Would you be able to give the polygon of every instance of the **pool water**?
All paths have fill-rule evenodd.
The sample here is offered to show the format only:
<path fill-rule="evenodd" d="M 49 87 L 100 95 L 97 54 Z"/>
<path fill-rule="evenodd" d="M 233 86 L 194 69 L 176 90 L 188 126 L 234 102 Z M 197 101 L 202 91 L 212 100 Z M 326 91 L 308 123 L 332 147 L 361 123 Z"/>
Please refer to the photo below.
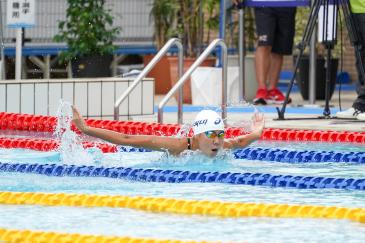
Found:
<path fill-rule="evenodd" d="M 333 163 L 329 162 L 323 163 L 288 163 L 261 161 L 251 160 L 235 159 L 232 151 L 227 151 L 223 152 L 213 159 L 211 159 L 194 152 L 189 152 L 183 156 L 178 158 L 170 156 L 163 152 L 128 152 L 110 153 L 102 154 L 99 149 L 91 148 L 83 152 L 84 161 L 78 157 L 82 155 L 76 155 L 68 156 L 71 160 L 66 162 L 66 164 L 89 165 L 108 167 L 127 167 L 142 168 L 165 169 L 199 171 L 238 172 L 242 173 L 246 172 L 255 173 L 286 174 L 294 175 L 350 178 L 363 178 L 365 174 L 365 164 L 349 163 Z M 55 163 L 62 164 L 60 161 L 60 153 L 52 151 L 50 152 L 40 152 L 31 150 L 19 149 L 0 149 L 0 154 L 1 162 Z M 268 148 L 273 147 L 272 143 L 264 143 L 260 142 L 252 145 L 252 147 Z M 332 151 L 346 152 L 347 145 L 342 145 L 336 144 L 337 150 Z M 308 150 L 314 150 L 310 147 L 321 147 L 313 144 L 301 145 Z M 361 152 L 361 146 L 352 146 L 351 151 Z M 284 148 L 289 150 L 293 150 L 292 145 Z M 78 160 L 72 160 L 75 156 Z M 328 146 L 323 144 L 320 146 Z M 322 151 L 322 148 L 317 151 Z"/>
<path fill-rule="evenodd" d="M 342 220 L 296 219 L 252 218 L 225 218 L 152 213 L 129 209 L 56 207 L 0 205 L 0 227 L 6 228 L 91 234 L 114 235 L 166 239 L 223 241 L 228 242 L 299 242 L 365 242 L 365 228 L 363 224 Z M 260 186 L 237 185 L 208 183 L 183 183 L 179 184 L 138 182 L 121 179 L 81 177 L 52 177 L 41 175 L 0 172 L 0 191 L 72 193 L 137 196 L 149 196 L 173 198 L 217 201 L 298 204 L 355 207 L 365 208 L 365 193 L 361 191 L 330 189 L 311 189 L 275 188 Z M 195 154 L 188 154 L 179 158 L 170 157 L 164 152 L 123 152 L 107 154 L 93 149 L 84 152 L 91 156 L 92 160 L 84 163 L 88 165 L 111 167 L 116 166 L 142 168 L 154 168 L 199 171 L 221 171 L 300 175 L 353 178 L 365 178 L 365 165 L 350 163 L 282 163 L 234 159 L 231 151 L 220 154 L 217 158 L 211 159 Z M 344 144 L 285 142 L 255 142 L 252 147 L 277 148 L 302 151 L 303 150 L 353 152 L 364 152 L 364 146 Z M 56 152 L 41 152 L 19 149 L 0 149 L 0 162 L 31 163 L 60 163 L 60 154 Z M 69 164 L 84 164 L 78 160 L 65 162 Z"/>
<path fill-rule="evenodd" d="M 167 214 L 146 213 L 140 211 L 127 209 L 95 208 L 51 207 L 27 206 L 0 206 L 3 217 L 0 218 L 0 226 L 11 228 L 25 228 L 33 230 L 47 231 L 51 230 L 61 232 L 90 234 L 114 235 L 166 239 L 201 240 L 215 241 L 222 240 L 226 242 L 341 242 L 363 242 L 365 230 L 362 225 L 345 221 L 301 219 L 242 218 L 241 219 L 195 216 L 186 216 Z"/>
<path fill-rule="evenodd" d="M 130 181 L 121 179 L 84 177 L 53 177 L 30 174 L 6 173 L 2 173 L 0 181 L 0 190 L 5 191 L 47 192 L 62 193 L 78 193 L 95 194 L 112 195 L 143 196 L 162 197 L 201 200 L 246 202 L 265 203 L 275 203 L 327 205 L 353 207 L 365 207 L 365 194 L 360 191 L 345 190 L 319 189 L 304 190 L 287 188 L 274 188 L 261 186 L 235 185 L 215 183 L 166 183 L 146 182 Z"/>

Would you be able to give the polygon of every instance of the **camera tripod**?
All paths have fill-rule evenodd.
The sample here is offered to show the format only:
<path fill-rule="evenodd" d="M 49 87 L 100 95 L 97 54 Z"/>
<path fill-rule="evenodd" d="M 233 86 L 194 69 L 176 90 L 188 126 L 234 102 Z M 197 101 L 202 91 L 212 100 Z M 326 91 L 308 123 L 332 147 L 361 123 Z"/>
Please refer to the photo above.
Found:
<path fill-rule="evenodd" d="M 285 120 L 284 116 L 286 107 L 289 101 L 289 96 L 291 92 L 298 69 L 300 61 L 301 60 L 305 49 L 308 45 L 316 25 L 317 19 L 321 9 L 323 27 L 321 41 L 326 50 L 326 58 L 325 105 L 323 114 L 324 115 L 316 118 L 323 118 L 327 119 L 331 118 L 331 114 L 329 106 L 330 94 L 330 85 L 332 50 L 336 43 L 336 33 L 337 29 L 336 22 L 339 11 L 341 9 L 343 14 L 351 44 L 354 46 L 356 57 L 359 63 L 359 69 L 361 80 L 362 83 L 365 78 L 364 64 L 362 60 L 360 51 L 363 48 L 360 43 L 357 29 L 350 11 L 349 0 L 314 0 L 306 27 L 301 41 L 298 46 L 299 52 L 298 56 L 295 62 L 294 72 L 289 84 L 285 99 L 281 109 L 277 108 L 278 116 L 278 120 Z"/>

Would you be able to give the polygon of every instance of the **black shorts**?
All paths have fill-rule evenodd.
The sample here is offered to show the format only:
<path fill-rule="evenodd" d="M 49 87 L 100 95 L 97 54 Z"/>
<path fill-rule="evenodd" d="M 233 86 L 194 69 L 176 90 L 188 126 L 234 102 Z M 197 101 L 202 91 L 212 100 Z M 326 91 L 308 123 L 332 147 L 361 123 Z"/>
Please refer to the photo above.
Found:
<path fill-rule="evenodd" d="M 279 54 L 285 55 L 289 55 L 292 53 L 295 30 L 295 20 L 296 8 L 290 7 L 260 7 L 255 9 L 256 30 L 258 38 L 258 46 L 272 46 L 272 52 Z"/>

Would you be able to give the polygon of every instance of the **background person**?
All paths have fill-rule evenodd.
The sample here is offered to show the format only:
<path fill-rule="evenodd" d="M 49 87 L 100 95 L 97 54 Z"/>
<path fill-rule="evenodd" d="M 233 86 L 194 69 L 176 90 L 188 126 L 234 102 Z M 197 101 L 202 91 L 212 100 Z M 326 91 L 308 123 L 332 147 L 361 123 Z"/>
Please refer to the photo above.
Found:
<path fill-rule="evenodd" d="M 264 118 L 263 114 L 256 113 L 253 117 L 252 132 L 248 134 L 229 139 L 224 139 L 224 123 L 222 119 L 215 111 L 209 110 L 203 110 L 197 114 L 193 124 L 193 128 L 194 136 L 190 138 L 183 137 L 179 138 L 149 135 L 128 135 L 109 130 L 99 128 L 89 127 L 84 120 L 75 107 L 73 107 L 73 122 L 78 129 L 85 134 L 94 137 L 119 145 L 138 147 L 142 147 L 148 149 L 160 151 L 167 151 L 173 155 L 178 155 L 186 150 L 198 150 L 205 155 L 209 157 L 215 157 L 220 149 L 229 149 L 242 148 L 247 146 L 254 141 L 260 139 L 264 126 Z"/>
<path fill-rule="evenodd" d="M 254 11 L 255 13 L 256 30 L 258 39 L 257 44 L 257 48 L 255 54 L 255 59 L 256 77 L 258 84 L 258 89 L 255 97 L 253 101 L 256 104 L 260 104 L 265 105 L 269 103 L 274 104 L 281 104 L 285 101 L 285 97 L 281 91 L 277 87 L 282 66 L 284 55 L 291 55 L 292 53 L 295 30 L 295 21 L 296 7 L 256 7 Z"/>
<path fill-rule="evenodd" d="M 360 72 L 360 62 L 357 58 L 356 63 L 358 75 L 357 89 L 356 87 L 357 97 L 353 103 L 352 107 L 344 111 L 337 112 L 336 115 L 339 118 L 351 118 L 365 121 L 365 82 L 364 77 L 361 77 Z M 362 47 L 360 51 L 363 64 L 365 64 L 365 0 L 350 0 L 350 5 L 354 23 L 358 32 L 359 41 Z M 356 59 L 357 57 L 355 53 Z"/>

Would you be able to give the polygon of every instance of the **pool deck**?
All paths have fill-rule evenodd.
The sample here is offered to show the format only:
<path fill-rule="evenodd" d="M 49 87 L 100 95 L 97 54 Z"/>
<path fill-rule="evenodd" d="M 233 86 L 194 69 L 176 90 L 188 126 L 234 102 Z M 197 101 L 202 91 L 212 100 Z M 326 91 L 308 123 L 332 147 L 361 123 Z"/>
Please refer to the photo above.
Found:
<path fill-rule="evenodd" d="M 303 100 L 299 92 L 292 92 L 291 97 L 293 101 L 286 109 L 285 118 L 288 120 L 276 120 L 278 117 L 275 106 L 270 105 L 264 106 L 259 106 L 256 108 L 265 113 L 265 126 L 272 128 L 283 128 L 321 130 L 352 131 L 365 131 L 365 121 L 338 119 L 334 118 L 328 119 L 319 119 L 319 117 L 323 115 L 325 101 L 317 101 L 315 105 L 309 105 L 309 102 Z M 233 126 L 244 126 L 248 123 L 253 112 L 253 108 L 236 106 L 228 108 L 228 125 Z M 164 118 L 164 123 L 177 123 L 176 101 L 173 97 L 165 107 Z M 200 106 L 184 105 L 184 113 L 183 117 L 184 123 L 192 123 L 195 116 L 204 106 Z M 353 89 L 341 91 L 341 100 L 342 110 L 351 107 L 352 103 L 356 97 L 356 93 Z M 338 91 L 335 92 L 330 103 L 331 116 L 334 116 L 339 109 Z M 131 119 L 152 122 L 157 122 L 157 109 L 154 116 L 134 117 Z M 163 96 L 157 95 L 155 98 L 155 107 L 162 100 Z M 303 118 L 296 120 L 293 118 Z"/>

